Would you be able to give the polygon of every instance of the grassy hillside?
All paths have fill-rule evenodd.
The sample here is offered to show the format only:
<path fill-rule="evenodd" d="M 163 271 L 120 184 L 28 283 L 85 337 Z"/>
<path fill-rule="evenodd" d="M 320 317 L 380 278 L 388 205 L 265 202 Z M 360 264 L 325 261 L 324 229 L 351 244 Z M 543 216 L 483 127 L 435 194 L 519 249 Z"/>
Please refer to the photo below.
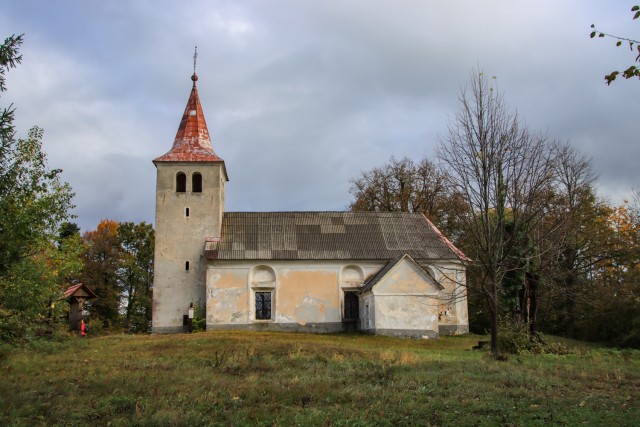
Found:
<path fill-rule="evenodd" d="M 354 335 L 320 335 L 237 332 L 211 332 L 188 335 L 154 336 L 112 336 L 47 345 L 7 355 L 0 363 L 0 425 L 220 425 L 498 425 L 586 424 L 591 425 L 640 425 L 640 352 L 582 348 L 569 355 L 513 356 L 506 361 L 495 361 L 483 351 L 468 350 L 479 340 L 478 336 L 450 337 L 428 341 Z"/>

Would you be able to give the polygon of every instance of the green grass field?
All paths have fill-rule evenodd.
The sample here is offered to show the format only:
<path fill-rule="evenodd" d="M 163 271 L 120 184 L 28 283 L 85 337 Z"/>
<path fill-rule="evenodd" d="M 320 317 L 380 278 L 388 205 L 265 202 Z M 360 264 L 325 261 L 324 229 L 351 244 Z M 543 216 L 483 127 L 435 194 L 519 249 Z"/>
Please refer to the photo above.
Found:
<path fill-rule="evenodd" d="M 569 355 L 510 356 L 507 361 L 496 361 L 484 351 L 469 350 L 481 337 L 473 335 L 426 341 L 357 335 L 321 335 L 239 332 L 211 332 L 165 336 L 113 336 L 40 344 L 28 350 L 9 352 L 0 362 L 0 425 L 186 425 L 190 426 L 207 425 L 305 425 L 391 425 L 640 425 L 640 352 L 586 347 L 577 343 L 566 344 L 575 350 Z"/>

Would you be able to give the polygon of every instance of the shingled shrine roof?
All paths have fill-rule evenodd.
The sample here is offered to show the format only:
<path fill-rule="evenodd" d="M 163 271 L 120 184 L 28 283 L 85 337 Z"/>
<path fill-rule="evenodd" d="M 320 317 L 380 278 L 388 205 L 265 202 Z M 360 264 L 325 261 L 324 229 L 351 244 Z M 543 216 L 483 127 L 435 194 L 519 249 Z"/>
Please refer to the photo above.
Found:
<path fill-rule="evenodd" d="M 61 299 L 75 297 L 81 297 L 91 299 L 97 298 L 96 294 L 90 289 L 82 283 L 78 283 L 68 287 L 65 291 Z"/>
<path fill-rule="evenodd" d="M 414 259 L 445 259 L 466 260 L 465 256 L 447 240 L 425 216 L 419 213 L 363 212 L 227 212 L 223 218 L 221 236 L 206 241 L 205 256 L 212 260 L 389 260 L 407 254 Z"/>

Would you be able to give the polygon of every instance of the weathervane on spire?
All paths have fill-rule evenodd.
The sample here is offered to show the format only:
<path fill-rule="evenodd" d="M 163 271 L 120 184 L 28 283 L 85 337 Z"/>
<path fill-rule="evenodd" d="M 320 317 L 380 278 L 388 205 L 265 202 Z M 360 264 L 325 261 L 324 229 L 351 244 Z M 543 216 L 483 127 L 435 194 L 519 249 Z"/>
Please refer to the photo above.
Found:
<path fill-rule="evenodd" d="M 194 83 L 194 87 L 196 83 L 195 83 L 198 79 L 196 72 L 197 54 L 197 46 L 195 46 L 195 48 L 193 58 L 193 65 L 194 71 L 191 79 Z"/>

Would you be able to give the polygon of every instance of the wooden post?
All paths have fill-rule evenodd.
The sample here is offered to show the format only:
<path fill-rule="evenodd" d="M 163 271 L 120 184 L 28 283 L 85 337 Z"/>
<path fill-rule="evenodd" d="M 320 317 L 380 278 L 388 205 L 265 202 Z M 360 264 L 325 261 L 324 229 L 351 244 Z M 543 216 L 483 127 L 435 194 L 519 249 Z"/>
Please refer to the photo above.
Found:
<path fill-rule="evenodd" d="M 83 305 L 84 299 L 80 298 L 70 298 L 69 327 L 69 331 L 78 331 L 80 326 L 80 321 L 82 318 Z"/>

